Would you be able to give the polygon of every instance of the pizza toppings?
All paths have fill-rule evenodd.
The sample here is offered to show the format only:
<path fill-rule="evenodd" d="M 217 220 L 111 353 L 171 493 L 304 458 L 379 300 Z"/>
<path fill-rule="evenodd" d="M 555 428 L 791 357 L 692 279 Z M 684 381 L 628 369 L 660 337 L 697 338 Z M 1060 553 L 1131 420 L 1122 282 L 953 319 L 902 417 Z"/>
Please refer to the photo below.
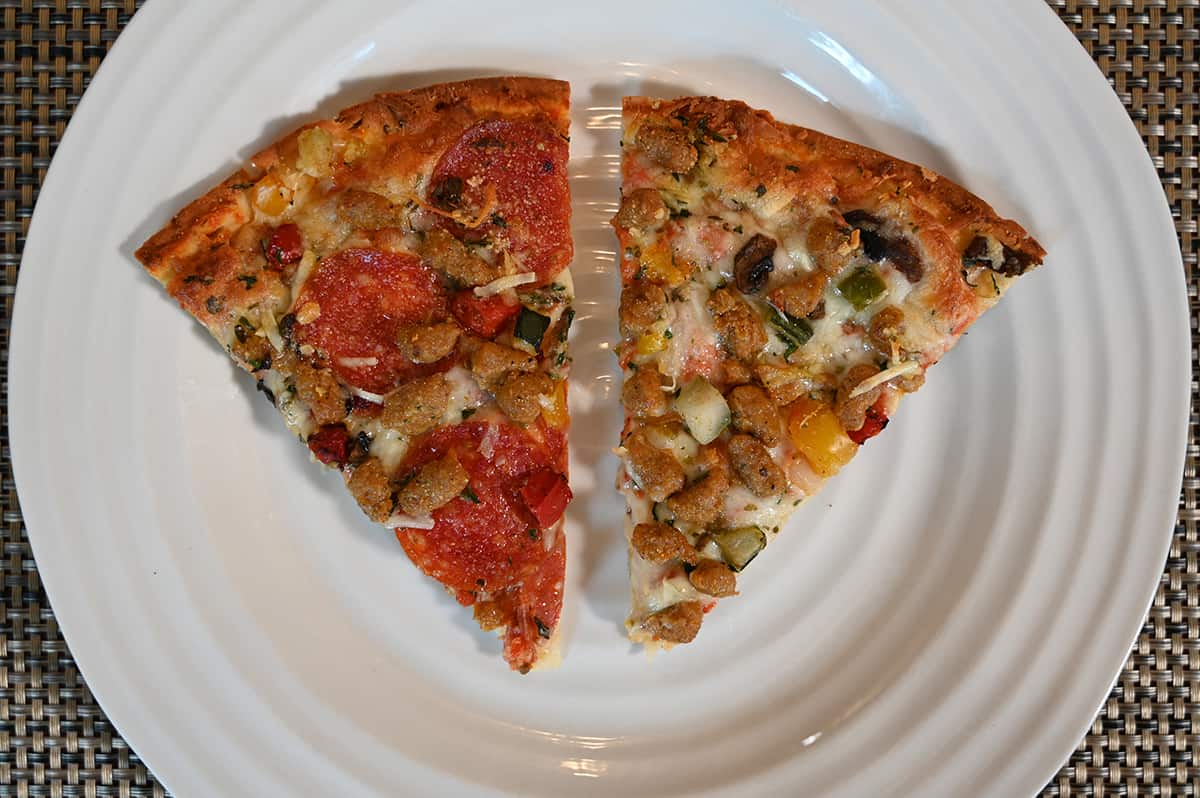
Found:
<path fill-rule="evenodd" d="M 539 643 L 551 635 L 560 615 L 565 561 L 563 536 L 554 531 L 570 496 L 564 477 L 552 467 L 551 454 L 527 433 L 509 424 L 469 422 L 434 430 L 414 445 L 399 473 L 415 475 L 401 489 L 401 497 L 418 478 L 424 476 L 431 463 L 456 462 L 440 477 L 446 481 L 422 507 L 446 501 L 431 510 L 433 523 L 428 530 L 402 526 L 395 534 L 416 566 L 455 592 L 462 604 L 476 604 L 476 617 L 485 628 L 505 628 L 505 658 L 514 669 L 527 671 L 536 658 Z"/>
<path fill-rule="evenodd" d="M 497 385 L 505 375 L 512 373 L 527 373 L 536 369 L 537 361 L 532 355 L 513 348 L 487 341 L 481 344 L 470 356 L 470 369 L 485 387 Z"/>
<path fill-rule="evenodd" d="M 667 305 L 667 297 L 661 287 L 646 280 L 638 280 L 625 287 L 622 292 L 618 313 L 621 335 L 628 339 L 636 338 L 657 321 L 663 314 Z"/>
<path fill-rule="evenodd" d="M 654 188 L 638 188 L 623 196 L 614 223 L 626 228 L 639 229 L 655 227 L 669 220 L 670 212 L 659 191 Z"/>
<path fill-rule="evenodd" d="M 704 611 L 702 603 L 698 601 L 683 601 L 649 615 L 640 625 L 653 640 L 671 643 L 688 643 L 695 639 L 703 620 Z"/>
<path fill-rule="evenodd" d="M 317 425 L 326 425 L 341 422 L 345 415 L 345 393 L 337 379 L 327 370 L 315 368 L 305 361 L 297 359 L 292 369 L 293 384 L 297 397 L 309 408 Z"/>
<path fill-rule="evenodd" d="M 269 265 L 278 268 L 300 261 L 304 252 L 303 238 L 300 228 L 295 224 L 282 224 L 274 230 L 264 248 L 265 255 Z"/>
<path fill-rule="evenodd" d="M 731 437 L 728 443 L 729 457 L 735 473 L 740 482 L 746 485 L 754 495 L 763 498 L 772 498 L 780 495 L 787 489 L 787 480 L 781 468 L 775 463 L 769 450 L 759 441 L 749 435 L 739 434 Z"/>
<path fill-rule="evenodd" d="M 386 396 L 380 421 L 385 426 L 408 436 L 420 435 L 438 426 L 449 405 L 449 386 L 445 377 L 441 373 L 411 380 Z"/>
<path fill-rule="evenodd" d="M 393 512 L 395 503 L 395 497 L 388 474 L 379 458 L 369 457 L 354 469 L 347 483 L 348 489 L 366 515 L 372 520 L 378 523 L 386 522 Z"/>
<path fill-rule="evenodd" d="M 734 259 L 734 278 L 738 290 L 745 294 L 756 294 L 761 291 L 774 268 L 774 255 L 778 242 L 767 236 L 757 233 L 738 251 Z"/>
<path fill-rule="evenodd" d="M 664 390 L 659 372 L 652 367 L 636 370 L 625 382 L 622 388 L 622 403 L 627 413 L 638 418 L 644 418 L 662 415 L 667 412 L 669 406 L 668 395 Z"/>
<path fill-rule="evenodd" d="M 355 228 L 363 230 L 378 230 L 384 228 L 400 226 L 404 218 L 404 211 L 382 195 L 352 187 L 345 190 L 338 196 L 337 205 L 339 216 Z"/>
<path fill-rule="evenodd" d="M 723 563 L 710 559 L 703 559 L 688 575 L 690 583 L 701 593 L 716 597 L 728 597 L 736 594 L 736 577 L 733 571 Z"/>
<path fill-rule="evenodd" d="M 438 459 L 421 465 L 407 479 L 396 495 L 397 504 L 405 513 L 414 516 L 427 515 L 442 507 L 462 493 L 469 483 L 470 476 L 454 454 L 450 454 Z"/>
<path fill-rule="evenodd" d="M 632 532 L 631 545 L 636 553 L 649 562 L 660 563 L 676 560 L 693 565 L 698 561 L 697 552 L 682 532 L 664 523 L 652 522 L 638 524 Z"/>
<path fill-rule="evenodd" d="M 541 371 L 524 374 L 518 373 L 504 379 L 495 392 L 496 401 L 502 410 L 514 421 L 523 426 L 531 424 L 541 415 L 543 398 L 551 393 L 554 387 L 554 381 Z"/>
<path fill-rule="evenodd" d="M 483 338 L 495 337 L 499 332 L 521 309 L 521 305 L 502 295 L 496 295 L 480 298 L 471 289 L 458 292 L 451 301 L 451 309 L 454 316 L 465 329 Z"/>
<path fill-rule="evenodd" d="M 684 387 L 675 401 L 675 408 L 682 418 L 692 436 L 701 444 L 708 444 L 717 438 L 728 425 L 731 419 L 730 409 L 723 396 L 704 377 L 696 377 Z"/>
<path fill-rule="evenodd" d="M 521 489 L 520 494 L 526 506 L 537 522 L 539 527 L 544 529 L 552 526 L 561 518 L 572 496 L 571 491 L 564 476 L 549 468 L 544 468 L 531 476 Z"/>
<path fill-rule="evenodd" d="M 320 306 L 320 315 L 310 323 L 296 325 L 296 335 L 301 343 L 311 345 L 328 359 L 331 368 L 345 383 L 374 393 L 385 394 L 417 369 L 397 344 L 400 329 L 415 324 L 426 324 L 445 318 L 446 297 L 437 274 L 411 255 L 377 250 L 346 249 L 322 260 L 307 281 L 296 303 L 300 306 L 311 300 Z"/>
<path fill-rule="evenodd" d="M 706 306 L 713 316 L 713 324 L 724 348 L 736 357 L 743 360 L 753 360 L 768 342 L 762 321 L 747 302 L 729 288 L 722 288 L 712 293 Z"/>
<path fill-rule="evenodd" d="M 748 526 L 718 532 L 712 535 L 725 562 L 734 572 L 740 572 L 767 546 L 767 538 L 762 529 L 754 526 Z"/>
<path fill-rule="evenodd" d="M 337 467 L 341 467 L 347 460 L 350 441 L 346 428 L 341 424 L 329 424 L 320 428 L 308 438 L 307 444 L 311 452 L 321 463 Z"/>
<path fill-rule="evenodd" d="M 781 440 L 781 420 L 778 410 L 764 390 L 754 385 L 741 385 L 728 392 L 727 402 L 730 409 L 733 428 L 739 432 L 752 435 L 769 447 L 775 446 Z"/>
<path fill-rule="evenodd" d="M 648 441 L 644 433 L 639 431 L 632 434 L 624 442 L 625 457 L 632 477 L 651 501 L 662 501 L 683 488 L 686 476 L 680 463 L 669 453 L 658 448 Z"/>
<path fill-rule="evenodd" d="M 401 327 L 397 334 L 397 345 L 403 357 L 415 364 L 427 364 L 436 362 L 450 355 L 454 350 L 460 335 L 460 328 L 452 320 L 428 325 L 412 325 Z"/>
<path fill-rule="evenodd" d="M 473 287 L 487 284 L 503 275 L 502 266 L 489 263 L 444 229 L 434 228 L 426 233 L 422 246 L 422 255 L 431 265 L 462 286 Z"/>
<path fill-rule="evenodd" d="M 443 154 L 433 173 L 429 200 L 442 209 L 457 212 L 447 229 L 463 238 L 468 229 L 491 239 L 517 259 L 525 271 L 535 272 L 539 281 L 550 280 L 571 261 L 572 246 L 569 234 L 569 204 L 566 177 L 567 143 L 544 125 L 500 119 L 475 123 Z M 464 226 L 461 221 L 478 222 Z"/>
<path fill-rule="evenodd" d="M 645 124 L 638 128 L 635 141 L 637 147 L 644 151 L 651 161 L 670 172 L 683 173 L 689 171 L 696 162 L 698 153 L 685 132 L 676 128 L 655 124 Z"/>

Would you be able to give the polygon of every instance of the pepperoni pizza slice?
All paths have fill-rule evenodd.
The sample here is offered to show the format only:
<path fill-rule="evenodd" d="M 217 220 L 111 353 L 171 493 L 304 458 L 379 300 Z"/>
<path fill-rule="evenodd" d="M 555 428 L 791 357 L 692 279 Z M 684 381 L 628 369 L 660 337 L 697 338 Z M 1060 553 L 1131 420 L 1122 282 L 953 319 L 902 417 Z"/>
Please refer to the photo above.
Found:
<path fill-rule="evenodd" d="M 367 517 L 392 529 L 412 561 L 469 607 L 483 629 L 500 631 L 507 664 L 522 672 L 548 661 L 560 613 L 565 559 L 562 514 L 572 495 L 567 483 L 566 339 L 572 318 L 570 211 L 567 180 L 569 87 L 558 80 L 495 77 L 382 95 L 288 134 L 183 210 L 136 252 L 148 272 L 228 350 L 320 462 L 339 471 Z"/>
<path fill-rule="evenodd" d="M 942 176 L 873 150 L 789 124 L 739 102 L 700 96 L 664 101 L 633 97 L 624 100 L 622 201 L 613 222 L 621 244 L 620 360 L 624 370 L 623 400 L 626 414 L 619 486 L 627 498 L 633 608 L 627 624 L 633 641 L 664 646 L 692 641 L 716 600 L 736 594 L 737 575 L 772 540 L 795 507 L 850 461 L 862 445 L 886 426 L 902 396 L 922 386 L 926 370 L 950 350 L 969 325 L 998 301 L 1016 278 L 1040 264 L 1045 252 L 1017 223 L 1000 218 L 985 202 Z"/>

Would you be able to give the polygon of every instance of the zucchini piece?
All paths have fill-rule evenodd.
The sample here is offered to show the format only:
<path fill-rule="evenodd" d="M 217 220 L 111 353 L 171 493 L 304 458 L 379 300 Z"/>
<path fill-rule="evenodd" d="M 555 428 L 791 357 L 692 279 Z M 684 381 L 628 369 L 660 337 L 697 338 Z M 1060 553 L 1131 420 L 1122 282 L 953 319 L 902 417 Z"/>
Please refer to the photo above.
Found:
<path fill-rule="evenodd" d="M 748 526 L 715 533 L 713 537 L 716 542 L 727 565 L 735 572 L 740 572 L 750 563 L 767 544 L 767 539 L 763 530 L 755 526 Z"/>
<path fill-rule="evenodd" d="M 514 337 L 530 345 L 536 353 L 540 350 L 544 336 L 550 324 L 550 318 L 523 306 L 515 323 Z"/>
<path fill-rule="evenodd" d="M 715 440 L 728 425 L 731 419 L 730 410 L 722 394 L 701 376 L 687 384 L 675 401 L 675 409 L 680 414 L 693 437 L 701 444 L 707 444 Z"/>

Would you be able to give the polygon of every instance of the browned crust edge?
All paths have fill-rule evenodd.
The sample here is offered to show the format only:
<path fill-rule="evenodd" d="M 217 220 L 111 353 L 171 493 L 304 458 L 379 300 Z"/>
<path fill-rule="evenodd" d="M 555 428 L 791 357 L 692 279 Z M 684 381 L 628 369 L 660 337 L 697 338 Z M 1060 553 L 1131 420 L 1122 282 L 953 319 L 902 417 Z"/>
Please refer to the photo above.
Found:
<path fill-rule="evenodd" d="M 730 139 L 721 156 L 727 167 L 730 156 L 740 160 L 743 170 L 769 189 L 786 187 L 804 181 L 824 180 L 827 189 L 843 203 L 866 199 L 884 188 L 903 187 L 901 197 L 937 221 L 952 238 L 959 239 L 965 229 L 988 234 L 1039 264 L 1046 254 L 1042 246 L 1017 222 L 1000 217 L 989 204 L 954 181 L 925 168 L 873 149 L 797 125 L 782 123 L 767 111 L 754 109 L 740 101 L 704 96 L 662 100 L 646 97 L 624 97 L 623 114 L 627 128 L 651 117 L 668 122 L 677 113 L 707 118 L 708 128 Z M 791 159 L 805 162 L 823 174 L 796 175 L 783 170 L 779 165 Z"/>
<path fill-rule="evenodd" d="M 242 263 L 225 243 L 255 216 L 247 188 L 273 166 L 296 151 L 299 135 L 312 127 L 322 126 L 334 139 L 356 137 L 373 147 L 374 154 L 335 176 L 344 187 L 378 185 L 399 179 L 415 186 L 462 130 L 475 121 L 490 118 L 539 118 L 548 122 L 560 135 L 567 137 L 569 125 L 569 84 L 559 80 L 524 77 L 492 77 L 440 84 L 406 91 L 377 94 L 373 99 L 348 107 L 333 118 L 306 123 L 262 150 L 245 166 L 180 210 L 169 222 L 136 250 L 135 256 L 187 311 L 211 329 L 222 324 L 223 318 L 210 313 L 198 296 L 197 282 L 207 286 L 233 284 Z M 248 303 L 272 287 L 262 283 L 256 291 L 238 295 Z"/>

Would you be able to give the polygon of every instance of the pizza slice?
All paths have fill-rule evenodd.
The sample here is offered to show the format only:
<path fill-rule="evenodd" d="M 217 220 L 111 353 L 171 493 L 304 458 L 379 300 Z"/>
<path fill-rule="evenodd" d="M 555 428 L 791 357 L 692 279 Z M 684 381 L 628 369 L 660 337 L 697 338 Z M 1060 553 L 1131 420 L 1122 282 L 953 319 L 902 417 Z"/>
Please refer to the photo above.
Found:
<path fill-rule="evenodd" d="M 139 249 L 136 256 L 173 297 L 224 346 L 320 462 L 341 472 L 347 487 L 369 519 L 392 528 L 410 559 L 473 611 L 482 629 L 500 631 L 507 664 L 523 672 L 548 660 L 561 608 L 565 559 L 562 517 L 571 495 L 567 482 L 566 338 L 572 317 L 570 211 L 567 178 L 569 86 L 561 81 L 495 77 L 382 95 L 288 134 L 183 210 Z"/>
<path fill-rule="evenodd" d="M 737 576 L 777 534 L 790 514 L 887 424 L 902 396 L 922 386 L 927 369 L 949 351 L 967 327 L 998 301 L 1014 279 L 1040 264 L 1045 252 L 1017 223 L 999 218 L 990 206 L 943 176 L 873 150 L 779 121 L 736 101 L 694 96 L 670 101 L 633 97 L 624 99 L 622 201 L 613 222 L 621 245 L 620 357 L 625 415 L 619 485 L 626 499 L 633 607 L 627 625 L 633 641 L 664 646 L 692 641 L 716 600 L 736 594 Z"/>

